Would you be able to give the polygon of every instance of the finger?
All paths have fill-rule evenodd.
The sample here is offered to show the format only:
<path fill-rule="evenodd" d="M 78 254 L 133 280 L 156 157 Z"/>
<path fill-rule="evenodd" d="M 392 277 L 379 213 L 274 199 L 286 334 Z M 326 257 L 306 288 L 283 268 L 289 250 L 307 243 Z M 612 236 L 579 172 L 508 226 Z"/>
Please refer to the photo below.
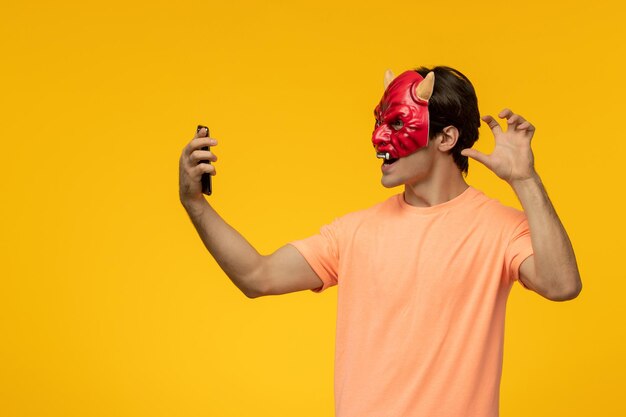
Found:
<path fill-rule="evenodd" d="M 514 114 L 508 118 L 507 119 L 507 123 L 511 129 L 515 130 L 517 129 L 519 124 L 525 122 L 525 119 L 521 116 L 517 114 Z"/>
<path fill-rule="evenodd" d="M 498 117 L 501 118 L 508 118 L 515 114 L 508 108 L 506 108 L 499 112 Z"/>
<path fill-rule="evenodd" d="M 509 109 L 505 107 L 499 114 L 499 118 L 507 118 L 507 124 L 511 130 L 518 130 L 520 125 L 526 121 L 525 118 L 518 114 L 516 114 Z"/>
<path fill-rule="evenodd" d="M 205 137 L 200 138 L 195 138 L 187 145 L 186 150 L 186 155 L 190 154 L 194 151 L 203 147 L 212 146 L 216 146 L 218 143 L 215 138 Z"/>
<path fill-rule="evenodd" d="M 202 125 L 198 125 L 196 131 L 196 132 L 190 143 L 184 148 L 183 153 L 186 156 L 190 154 L 195 148 L 191 148 L 190 145 L 196 139 L 209 136 L 209 132 L 208 127 Z"/>
<path fill-rule="evenodd" d="M 217 160 L 217 156 L 210 151 L 206 150 L 199 149 L 192 152 L 189 157 L 190 163 L 195 164 L 200 162 L 201 161 L 209 161 L 216 162 Z"/>
<path fill-rule="evenodd" d="M 530 122 L 526 121 L 525 121 L 518 126 L 517 127 L 518 130 L 526 130 L 530 132 L 532 132 L 536 129 L 535 128 Z"/>
<path fill-rule="evenodd" d="M 520 123 L 520 118 L 522 118 L 518 115 L 514 114 L 509 117 L 507 117 L 507 123 L 509 124 Z"/>
<path fill-rule="evenodd" d="M 191 153 L 195 150 L 200 148 L 204 146 L 209 146 L 209 139 L 207 138 L 201 138 L 195 137 L 184 147 L 183 152 L 183 157 L 188 158 Z"/>
<path fill-rule="evenodd" d="M 210 136 L 208 127 L 202 125 L 198 125 L 196 131 L 196 136 L 195 134 L 194 138 L 202 137 L 206 137 Z"/>
<path fill-rule="evenodd" d="M 490 115 L 486 115 L 481 117 L 481 120 L 488 124 L 488 125 L 494 134 L 494 135 L 497 133 L 501 133 L 502 131 L 500 124 Z"/>
<path fill-rule="evenodd" d="M 190 170 L 194 178 L 198 178 L 198 181 L 202 175 L 202 174 L 207 173 L 211 175 L 216 175 L 216 170 L 214 165 L 208 164 L 202 164 L 202 163 L 197 165 Z"/>
<path fill-rule="evenodd" d="M 486 166 L 488 166 L 489 160 L 489 156 L 471 148 L 466 148 L 461 151 L 461 154 L 468 157 L 473 159 L 481 163 Z"/>

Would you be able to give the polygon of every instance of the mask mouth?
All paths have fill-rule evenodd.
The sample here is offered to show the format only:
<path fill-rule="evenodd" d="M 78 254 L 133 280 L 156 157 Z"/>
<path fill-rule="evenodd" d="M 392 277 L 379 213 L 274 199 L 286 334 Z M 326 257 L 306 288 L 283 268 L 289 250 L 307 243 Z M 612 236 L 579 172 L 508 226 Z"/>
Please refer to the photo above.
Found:
<path fill-rule="evenodd" d="M 383 159 L 383 164 L 388 165 L 395 163 L 399 158 L 392 158 L 389 152 L 377 152 L 376 156 L 380 159 Z"/>

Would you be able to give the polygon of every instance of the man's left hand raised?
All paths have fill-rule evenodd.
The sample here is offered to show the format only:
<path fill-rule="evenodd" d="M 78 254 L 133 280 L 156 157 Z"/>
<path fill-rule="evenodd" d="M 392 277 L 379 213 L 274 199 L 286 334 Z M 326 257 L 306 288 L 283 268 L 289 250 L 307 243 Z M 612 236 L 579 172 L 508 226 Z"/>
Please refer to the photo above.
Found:
<path fill-rule="evenodd" d="M 462 150 L 461 154 L 476 160 L 484 165 L 492 171 L 499 177 L 513 186 L 516 182 L 531 179 L 537 175 L 534 166 L 534 158 L 531 146 L 531 140 L 535 131 L 535 127 L 520 115 L 514 113 L 507 108 L 498 113 L 498 117 L 507 120 L 507 128 L 504 132 L 499 123 L 490 115 L 481 116 L 481 120 L 488 124 L 494 136 L 495 142 L 495 147 L 491 154 L 485 154 L 474 149 L 468 148 Z"/>

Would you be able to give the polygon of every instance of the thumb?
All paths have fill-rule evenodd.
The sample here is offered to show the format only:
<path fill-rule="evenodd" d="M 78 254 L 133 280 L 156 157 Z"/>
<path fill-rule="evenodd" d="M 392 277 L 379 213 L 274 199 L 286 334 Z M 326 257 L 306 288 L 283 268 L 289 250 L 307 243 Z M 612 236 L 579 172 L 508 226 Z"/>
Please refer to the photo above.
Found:
<path fill-rule="evenodd" d="M 203 125 L 198 125 L 197 127 L 196 134 L 193 139 L 207 136 L 208 138 L 209 134 L 210 136 L 208 127 L 207 127 Z"/>
<path fill-rule="evenodd" d="M 488 166 L 488 161 L 489 157 L 486 155 L 474 149 L 468 148 L 461 150 L 461 155 L 471 158 L 481 163 L 486 166 Z"/>

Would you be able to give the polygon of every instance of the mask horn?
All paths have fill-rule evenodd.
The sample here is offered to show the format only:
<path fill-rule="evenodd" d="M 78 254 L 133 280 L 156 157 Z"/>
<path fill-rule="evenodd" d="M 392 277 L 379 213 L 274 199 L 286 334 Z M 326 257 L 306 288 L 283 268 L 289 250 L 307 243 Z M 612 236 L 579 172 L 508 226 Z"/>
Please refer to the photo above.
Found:
<path fill-rule="evenodd" d="M 431 97 L 433 92 L 435 79 L 435 74 L 431 70 L 427 75 L 422 82 L 418 84 L 415 90 L 415 95 L 419 98 L 423 100 L 428 101 Z"/>
<path fill-rule="evenodd" d="M 388 86 L 395 77 L 393 73 L 390 69 L 388 69 L 385 71 L 384 78 L 384 86 L 385 90 L 386 90 Z"/>

